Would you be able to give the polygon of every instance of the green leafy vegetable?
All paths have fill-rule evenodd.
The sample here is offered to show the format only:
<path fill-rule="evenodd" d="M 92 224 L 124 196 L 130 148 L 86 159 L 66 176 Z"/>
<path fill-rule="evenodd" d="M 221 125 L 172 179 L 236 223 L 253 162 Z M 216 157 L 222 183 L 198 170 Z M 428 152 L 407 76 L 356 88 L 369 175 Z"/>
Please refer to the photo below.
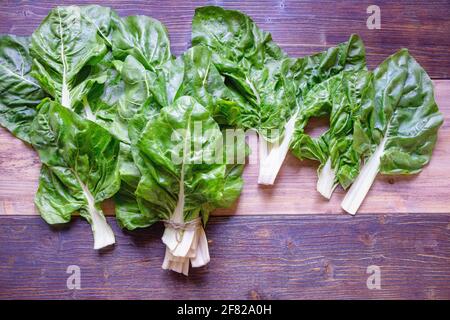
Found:
<path fill-rule="evenodd" d="M 195 98 L 214 115 L 216 120 L 226 124 L 226 112 L 230 113 L 235 104 L 232 92 L 224 85 L 223 78 L 218 72 L 211 60 L 211 52 L 206 48 L 197 46 L 190 49 L 177 59 L 170 60 L 158 68 L 158 72 L 153 72 L 145 69 L 143 65 L 132 56 L 126 57 L 122 70 L 122 77 L 125 83 L 125 92 L 121 116 L 129 121 L 129 134 L 132 145 L 136 143 L 149 118 L 155 116 L 161 108 L 170 106 L 175 100 L 184 95 L 189 95 Z M 126 189 L 117 196 L 116 207 L 116 214 L 121 224 L 130 228 L 145 227 L 155 222 L 148 212 L 152 206 L 139 196 L 134 200 L 132 195 L 135 184 L 128 181 L 122 186 Z M 124 153 L 122 158 L 125 164 L 121 168 L 121 176 L 139 178 L 139 171 L 133 165 L 133 156 Z M 139 205 L 143 215 L 143 219 L 135 219 Z M 134 150 L 133 145 L 128 151 Z M 134 159 L 137 163 L 140 159 Z"/>
<path fill-rule="evenodd" d="M 143 205 L 144 200 L 135 196 L 135 192 L 141 175 L 133 161 L 130 132 L 134 132 L 138 129 L 130 123 L 136 117 L 135 123 L 143 124 L 139 128 L 139 132 L 143 129 L 148 118 L 156 114 L 162 106 L 156 102 L 163 93 L 157 90 L 150 90 L 156 87 L 156 82 L 162 65 L 172 59 L 170 52 L 170 44 L 166 28 L 157 20 L 143 16 L 130 16 L 125 18 L 113 17 L 112 47 L 113 57 L 121 60 L 119 72 L 123 88 L 116 109 L 118 117 L 112 122 L 118 124 L 120 129 L 125 128 L 125 134 L 121 130 L 121 150 L 119 159 L 120 165 L 120 173 L 122 180 L 122 186 L 118 194 L 114 197 L 116 206 L 116 216 L 120 225 L 128 229 L 148 226 L 155 221 L 149 218 L 148 209 L 149 205 Z M 135 133 L 136 140 L 139 134 Z M 118 65 L 118 60 L 113 62 Z"/>
<path fill-rule="evenodd" d="M 171 59 L 170 44 L 167 30 L 163 24 L 157 20 L 146 16 L 130 16 L 125 18 L 119 19 L 113 24 L 112 45 L 115 58 L 121 60 L 125 60 L 130 55 L 136 58 L 146 69 L 154 71 L 162 64 Z"/>
<path fill-rule="evenodd" d="M 118 111 L 121 118 L 128 122 L 138 113 L 146 113 L 158 108 L 159 107 L 151 90 L 151 84 L 156 76 L 150 71 L 145 69 L 143 65 L 138 60 L 132 56 L 128 56 L 124 62 L 122 68 L 121 76 L 124 84 L 124 93 L 121 99 Z"/>
<path fill-rule="evenodd" d="M 97 31 L 104 29 L 92 23 L 92 19 L 80 7 L 71 6 L 67 7 L 57 7 L 52 10 L 33 34 L 31 39 L 31 54 L 34 58 L 32 75 L 38 80 L 42 88 L 64 106 L 71 109 L 86 96 L 94 83 L 105 81 L 105 77 L 96 77 L 92 75 L 93 66 L 101 60 L 107 52 L 107 46 Z"/>
<path fill-rule="evenodd" d="M 338 45 L 318 54 L 297 59 L 291 68 L 296 86 L 297 106 L 291 117 L 285 127 L 285 133 L 283 139 L 278 143 L 270 145 L 260 145 L 260 173 L 258 182 L 264 184 L 273 184 L 287 153 L 289 146 L 296 143 L 294 135 L 295 131 L 298 131 L 298 121 L 303 122 L 301 119 L 306 118 L 307 108 L 303 102 L 304 98 L 313 87 L 343 71 L 354 72 L 365 69 L 365 51 L 364 44 L 358 36 L 352 35 L 347 42 Z"/>
<path fill-rule="evenodd" d="M 217 68 L 234 92 L 239 92 L 247 101 L 246 107 L 234 108 L 229 120 L 234 126 L 257 130 L 260 137 L 259 153 L 260 157 L 260 171 L 258 183 L 265 184 L 273 184 L 288 150 L 294 130 L 295 121 L 301 112 L 301 99 L 312 86 L 344 70 L 358 70 L 365 67 L 365 51 L 361 40 L 356 36 L 352 36 L 348 42 L 319 54 L 299 59 L 289 58 L 271 39 L 270 33 L 259 30 L 250 18 L 239 12 L 215 7 L 204 7 L 196 9 L 192 25 L 192 43 L 204 45 L 213 51 L 213 60 Z"/>
<path fill-rule="evenodd" d="M 86 118 L 100 125 L 106 129 L 117 138 L 123 142 L 129 143 L 127 124 L 127 120 L 121 116 L 121 111 L 123 107 L 123 101 L 125 93 L 125 85 L 121 75 L 122 63 L 112 59 L 112 54 L 108 53 L 101 62 L 95 66 L 96 74 L 106 79 L 101 83 L 94 83 L 87 96 L 83 98 L 81 108 L 76 108 L 76 112 Z"/>
<path fill-rule="evenodd" d="M 18 138 L 30 143 L 29 131 L 31 123 L 35 116 L 36 112 L 35 108 L 45 96 L 45 94 L 36 81 L 30 74 L 31 70 L 31 59 L 29 53 L 29 47 L 30 41 L 28 37 L 18 37 L 10 35 L 0 36 L 0 125 L 7 129 Z"/>
<path fill-rule="evenodd" d="M 254 129 L 268 141 L 274 141 L 281 135 L 284 125 L 296 104 L 296 89 L 290 73 L 290 68 L 293 62 L 272 40 L 270 34 L 259 29 L 249 17 L 237 11 L 228 10 L 218 7 L 203 7 L 196 9 L 192 24 L 192 45 L 198 44 L 208 47 L 213 53 L 213 61 L 219 71 L 233 88 L 246 98 L 248 106 L 240 111 L 230 122 L 239 127 Z"/>
<path fill-rule="evenodd" d="M 119 20 L 119 18 L 115 12 L 110 8 L 97 5 L 89 5 L 87 6 L 81 6 L 80 8 L 82 17 L 95 26 L 97 30 L 97 32 L 102 38 L 104 40 L 108 47 L 112 48 L 112 23 Z"/>
<path fill-rule="evenodd" d="M 39 107 L 39 111 L 32 125 L 31 138 L 34 147 L 38 152 L 43 165 L 38 189 L 35 202 L 43 218 L 51 224 L 68 222 L 75 211 L 79 211 L 82 216 L 91 224 L 94 236 L 94 248 L 99 249 L 115 243 L 114 235 L 105 218 L 100 207 L 101 202 L 111 197 L 118 191 L 120 184 L 118 161 L 119 141 L 101 127 L 93 122 L 84 119 L 58 103 L 45 99 Z"/>
<path fill-rule="evenodd" d="M 355 149 L 367 158 L 364 166 L 342 202 L 343 209 L 350 213 L 355 214 L 370 188 L 378 172 L 385 174 L 414 174 L 419 172 L 429 161 L 437 139 L 437 131 L 444 120 L 434 100 L 433 84 L 426 72 L 404 48 L 385 60 L 374 72 L 374 108 L 366 122 L 355 122 Z"/>
<path fill-rule="evenodd" d="M 155 76 L 150 75 L 149 88 L 153 95 L 160 105 L 164 107 L 168 106 L 181 96 L 190 96 L 194 98 L 211 112 L 215 119 L 222 125 L 232 125 L 233 113 L 237 112 L 245 107 L 245 101 L 226 86 L 223 78 L 213 63 L 211 51 L 205 47 L 201 46 L 195 46 L 189 49 L 178 58 L 174 60 L 170 60 L 162 66 L 160 72 Z"/>
<path fill-rule="evenodd" d="M 166 225 L 162 240 L 167 248 L 162 268 L 188 274 L 190 264 L 194 267 L 204 266 L 210 259 L 204 228 L 213 209 L 232 206 L 241 192 L 243 167 L 248 150 L 244 137 L 226 129 L 255 130 L 259 136 L 260 169 L 258 183 L 273 184 L 289 148 L 299 159 L 308 158 L 320 161 L 317 190 L 328 198 L 339 183 L 344 189 L 351 186 L 342 204 L 343 209 L 355 214 L 379 171 L 385 174 L 415 174 L 429 162 L 443 119 L 434 100 L 432 81 L 405 49 L 390 57 L 373 72 L 366 70 L 364 45 L 356 34 L 347 41 L 320 53 L 300 58 L 289 57 L 272 39 L 270 34 L 259 29 L 251 19 L 241 12 L 209 6 L 196 9 L 192 24 L 192 47 L 176 59 L 171 53 L 168 31 L 160 21 L 144 16 L 120 17 L 110 8 L 93 5 L 55 7 L 30 37 L 0 36 L 0 124 L 36 149 L 43 163 L 35 202 L 43 218 L 50 224 L 68 223 L 75 212 L 79 212 L 92 226 L 95 250 L 115 243 L 115 237 L 102 212 L 101 201 L 113 197 L 116 204 L 116 217 L 120 226 L 130 230 L 147 227 L 161 220 Z M 330 128 L 316 139 L 308 135 L 304 130 L 312 117 L 330 118 Z"/>
<path fill-rule="evenodd" d="M 193 98 L 185 96 L 177 99 L 171 106 L 163 108 L 158 116 L 148 122 L 136 145 L 141 159 L 136 162 L 142 174 L 136 193 L 141 198 L 152 205 L 153 219 L 166 221 L 166 229 L 162 240 L 167 246 L 163 267 L 188 274 L 189 260 L 194 268 L 209 262 L 209 253 L 205 234 L 201 224 L 201 217 L 206 222 L 211 211 L 215 208 L 233 203 L 243 187 L 239 169 L 229 167 L 224 161 L 217 161 L 218 156 L 223 158 L 223 138 L 219 127 L 208 111 Z"/>
<path fill-rule="evenodd" d="M 302 102 L 302 111 L 295 127 L 295 132 L 291 144 L 291 149 L 298 158 L 307 158 L 320 161 L 317 189 L 324 197 L 330 198 L 335 187 L 339 184 L 345 189 L 350 185 L 359 173 L 360 156 L 353 147 L 353 130 L 355 121 L 363 121 L 372 108 L 371 86 L 372 82 L 372 73 L 365 71 L 352 72 L 344 71 L 315 86 L 307 93 Z M 303 131 L 311 117 L 321 117 L 329 115 L 330 127 L 326 132 L 316 139 L 312 138 Z"/>

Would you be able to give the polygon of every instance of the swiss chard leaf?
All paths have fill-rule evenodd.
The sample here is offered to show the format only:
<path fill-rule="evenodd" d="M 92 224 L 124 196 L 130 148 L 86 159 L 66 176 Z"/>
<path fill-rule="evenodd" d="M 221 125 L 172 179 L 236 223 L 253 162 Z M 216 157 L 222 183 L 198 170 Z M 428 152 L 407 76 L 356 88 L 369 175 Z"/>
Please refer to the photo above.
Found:
<path fill-rule="evenodd" d="M 142 175 L 134 162 L 133 154 L 130 145 L 121 143 L 119 162 L 120 164 L 121 188 L 119 191 L 114 197 L 116 208 L 116 218 L 120 226 L 129 230 L 133 230 L 137 228 L 143 228 L 151 225 L 159 220 L 151 203 L 147 203 L 143 198 L 136 197 L 135 193 Z M 139 119 L 146 119 L 141 117 L 136 117 L 136 121 Z M 145 125 L 146 120 L 142 121 Z"/>
<path fill-rule="evenodd" d="M 86 6 L 81 6 L 80 8 L 82 16 L 92 24 L 96 26 L 97 32 L 102 38 L 104 40 L 108 47 L 112 48 L 112 23 L 119 19 L 116 13 L 110 8 L 97 5 L 90 5 Z"/>
<path fill-rule="evenodd" d="M 217 207 L 232 205 L 242 189 L 241 166 L 227 165 L 223 156 L 223 137 L 219 127 L 208 110 L 191 97 L 185 96 L 179 98 L 170 106 L 163 108 L 158 115 L 147 123 L 134 147 L 137 152 L 133 156 L 142 176 L 136 191 L 138 198 L 146 201 L 147 208 L 151 205 L 149 212 L 150 223 L 157 219 L 167 221 L 163 241 L 167 247 L 163 267 L 187 274 L 190 260 L 193 267 L 205 265 L 209 260 L 209 253 L 205 234 L 200 224 L 200 218 L 206 223 L 210 212 Z M 183 225 L 182 230 L 173 225 Z"/>
<path fill-rule="evenodd" d="M 210 50 L 203 46 L 195 46 L 189 49 L 178 58 L 167 62 L 162 66 L 160 72 L 152 77 L 153 81 L 149 81 L 150 85 L 150 90 L 160 105 L 164 107 L 171 105 L 177 99 L 182 96 L 190 96 L 194 98 L 211 112 L 217 122 L 223 125 L 233 125 L 230 121 L 235 117 L 235 113 L 240 112 L 246 105 L 242 97 L 231 90 L 224 84 L 224 79 L 215 66 L 212 59 L 212 54 Z"/>
<path fill-rule="evenodd" d="M 434 98 L 433 83 L 425 71 L 409 53 L 405 48 L 386 59 L 374 72 L 373 91 L 373 98 L 374 108 L 365 121 L 355 123 L 355 133 L 354 146 L 356 150 L 366 158 L 364 166 L 342 202 L 343 209 L 350 213 L 355 214 L 365 197 L 376 177 L 378 172 L 385 174 L 414 174 L 420 172 L 424 166 L 429 162 L 437 139 L 437 132 L 443 121 L 442 115 L 439 111 Z"/>
<path fill-rule="evenodd" d="M 227 82 L 247 100 L 247 106 L 228 121 L 238 126 L 248 129 L 256 129 L 267 141 L 274 141 L 283 134 L 284 125 L 296 105 L 296 89 L 290 69 L 294 60 L 287 57 L 285 53 L 272 41 L 270 34 L 259 29 L 249 17 L 237 11 L 228 10 L 218 7 L 204 7 L 196 9 L 192 24 L 192 45 L 199 44 L 208 47 L 213 53 L 213 60 L 216 67 L 225 78 Z"/>
<path fill-rule="evenodd" d="M 356 72 L 344 71 L 313 87 L 305 96 L 302 101 L 302 108 L 291 144 L 291 150 L 299 159 L 306 158 L 320 161 L 319 172 L 318 191 L 328 198 L 336 185 L 340 183 L 343 188 L 347 188 L 354 180 L 359 173 L 360 161 L 360 155 L 355 149 L 353 143 L 353 130 L 355 121 L 364 121 L 368 114 L 373 109 L 372 98 L 372 73 L 363 70 Z M 325 133 L 315 139 L 305 133 L 305 128 L 310 118 L 326 116 L 330 118 L 330 127 Z"/>
<path fill-rule="evenodd" d="M 121 118 L 128 122 L 137 114 L 147 114 L 159 109 L 161 106 L 157 103 L 152 91 L 152 83 L 155 82 L 156 75 L 144 67 L 137 59 L 132 56 L 128 56 L 125 60 L 122 67 L 121 75 L 124 86 L 124 93 L 120 101 L 118 111 Z"/>
<path fill-rule="evenodd" d="M 150 202 L 160 205 L 162 210 L 160 214 L 161 219 L 167 219 L 171 217 L 177 205 L 180 192 L 184 193 L 182 210 L 183 214 L 180 218 L 184 221 L 188 221 L 199 216 L 205 203 L 213 203 L 222 198 L 222 194 L 226 170 L 226 164 L 218 164 L 214 163 L 206 165 L 200 157 L 215 153 L 218 142 L 222 141 L 221 131 L 206 109 L 192 98 L 188 97 L 179 97 L 173 105 L 162 109 L 159 116 L 149 121 L 137 143 L 145 167 L 140 168 L 144 177 L 137 190 L 137 194 Z M 156 183 L 159 187 L 160 192 L 149 192 L 153 189 L 148 189 L 146 183 Z M 201 153 L 191 152 L 191 145 L 197 145 Z M 194 131 L 194 125 L 202 125 L 202 132 Z M 212 132 L 209 139 L 205 139 L 204 133 L 208 130 Z"/>
<path fill-rule="evenodd" d="M 35 108 L 45 96 L 45 94 L 35 79 L 30 75 L 31 69 L 31 59 L 29 52 L 30 39 L 27 37 L 18 37 L 10 35 L 4 35 L 0 37 L 0 125 L 7 129 L 18 138 L 30 143 L 29 131 L 31 123 L 35 116 L 36 112 Z"/>
<path fill-rule="evenodd" d="M 208 47 L 213 53 L 213 60 L 220 73 L 226 78 L 226 82 L 246 99 L 248 105 L 244 108 L 232 108 L 233 112 L 229 117 L 229 122 L 236 126 L 255 130 L 265 139 L 260 139 L 260 171 L 258 182 L 264 184 L 273 184 L 290 144 L 296 119 L 301 113 L 301 102 L 307 91 L 315 85 L 344 70 L 353 71 L 365 68 L 365 51 L 361 40 L 356 36 L 352 36 L 349 41 L 321 53 L 312 56 L 296 59 L 289 58 L 271 39 L 270 33 L 259 30 L 250 18 L 239 12 L 215 7 L 203 7 L 196 10 L 192 26 L 192 43 Z"/>
<path fill-rule="evenodd" d="M 381 159 L 380 172 L 384 174 L 411 174 L 420 172 L 423 166 L 429 162 L 437 137 L 437 131 L 443 122 L 443 118 L 435 102 L 433 84 L 426 72 L 406 50 L 401 50 L 384 61 L 374 72 L 374 88 L 375 92 L 373 112 L 365 132 L 372 142 L 371 150 L 365 150 L 364 142 L 361 146 L 360 141 L 369 141 L 365 138 L 356 140 L 358 150 L 363 151 L 372 151 L 385 139 L 384 151 Z"/>
<path fill-rule="evenodd" d="M 366 69 L 365 47 L 362 41 L 358 35 L 352 34 L 348 41 L 337 45 L 319 53 L 297 59 L 292 67 L 292 71 L 297 85 L 297 95 L 300 101 L 301 101 L 311 88 L 318 84 L 343 71 L 355 72 Z"/>
<path fill-rule="evenodd" d="M 72 108 L 85 97 L 94 83 L 105 81 L 105 77 L 97 77 L 92 75 L 92 67 L 103 58 L 107 51 L 107 47 L 99 32 L 103 27 L 93 24 L 85 10 L 75 6 L 57 7 L 52 10 L 33 34 L 31 39 L 31 54 L 34 58 L 32 75 L 38 80 L 42 88 L 65 107 Z"/>
<path fill-rule="evenodd" d="M 163 24 L 157 20 L 146 16 L 129 16 L 124 18 L 118 19 L 113 24 L 112 45 L 114 57 L 120 60 L 124 60 L 130 55 L 136 58 L 146 69 L 154 71 L 162 64 L 171 59 L 170 44 L 167 30 Z"/>
<path fill-rule="evenodd" d="M 106 130 L 95 123 L 84 119 L 56 102 L 45 99 L 39 107 L 39 111 L 32 125 L 31 140 L 34 147 L 38 152 L 43 165 L 38 191 L 36 195 L 36 204 L 43 218 L 50 224 L 68 222 L 72 214 L 77 211 L 91 223 L 94 236 L 94 248 L 98 249 L 114 243 L 114 236 L 111 229 L 108 225 L 100 207 L 101 202 L 111 197 L 118 191 L 120 184 L 118 161 L 119 141 Z"/>
<path fill-rule="evenodd" d="M 147 118 L 156 114 L 161 107 L 157 100 L 165 96 L 161 90 L 151 90 L 157 80 L 161 65 L 172 59 L 170 51 L 170 44 L 166 28 L 157 20 L 143 16 L 131 16 L 123 18 L 113 17 L 113 30 L 111 39 L 113 56 L 123 62 L 120 67 L 120 74 L 123 84 L 123 92 L 117 107 L 118 116 L 121 124 L 125 123 L 129 127 L 128 132 L 133 132 L 131 121 L 134 117 L 145 122 Z M 122 188 L 115 197 L 116 209 L 116 216 L 121 226 L 130 229 L 147 226 L 154 222 L 147 209 L 152 205 L 142 205 L 144 199 L 136 198 L 135 194 L 137 183 L 140 179 L 140 173 L 134 163 L 130 145 L 131 139 L 127 134 L 127 139 L 121 139 L 125 143 L 121 145 L 120 168 L 120 174 L 122 178 Z"/>
<path fill-rule="evenodd" d="M 112 54 L 108 53 L 101 62 L 95 66 L 95 72 L 99 77 L 103 77 L 107 80 L 101 83 L 95 83 L 86 97 L 82 99 L 81 108 L 76 108 L 77 113 L 88 119 L 97 123 L 103 127 L 120 140 L 129 144 L 126 119 L 121 116 L 120 112 L 125 93 L 125 85 L 121 75 L 122 64 L 118 61 L 112 60 Z"/>

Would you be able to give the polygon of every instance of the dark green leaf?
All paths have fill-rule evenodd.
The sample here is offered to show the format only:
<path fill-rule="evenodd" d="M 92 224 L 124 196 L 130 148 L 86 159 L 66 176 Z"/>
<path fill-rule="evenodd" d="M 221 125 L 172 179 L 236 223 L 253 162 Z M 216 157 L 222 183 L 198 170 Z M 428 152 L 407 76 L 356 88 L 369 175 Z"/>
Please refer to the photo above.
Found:
<path fill-rule="evenodd" d="M 76 210 L 91 223 L 94 234 L 95 248 L 99 248 L 114 243 L 114 236 L 103 215 L 100 205 L 102 201 L 111 197 L 119 190 L 120 182 L 118 161 L 119 149 L 119 141 L 101 127 L 93 122 L 83 119 L 73 112 L 57 103 L 46 99 L 40 104 L 38 113 L 32 125 L 31 138 L 34 148 L 38 151 L 40 158 L 44 165 L 41 175 L 39 191 L 36 196 L 36 203 L 44 219 L 49 223 L 55 223 L 66 222 Z"/>
<path fill-rule="evenodd" d="M 30 41 L 28 37 L 18 37 L 10 35 L 0 36 L 0 125 L 11 131 L 14 135 L 30 144 L 29 130 L 36 113 L 35 108 L 45 96 L 45 94 L 36 81 L 30 74 L 31 70 L 31 59 L 29 53 L 29 47 Z"/>

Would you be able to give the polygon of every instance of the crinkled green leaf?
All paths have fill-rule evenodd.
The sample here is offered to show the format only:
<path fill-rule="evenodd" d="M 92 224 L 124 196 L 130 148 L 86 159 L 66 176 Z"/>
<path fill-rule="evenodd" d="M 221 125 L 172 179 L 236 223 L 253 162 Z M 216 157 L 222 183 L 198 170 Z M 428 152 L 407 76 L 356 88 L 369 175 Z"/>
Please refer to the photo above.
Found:
<path fill-rule="evenodd" d="M 10 35 L 4 35 L 0 37 L 0 125 L 4 127 L 17 137 L 29 143 L 30 143 L 29 130 L 36 113 L 35 108 L 45 96 L 45 94 L 35 79 L 30 75 L 31 69 L 31 59 L 29 53 L 30 38 L 26 37 L 18 37 Z"/>
<path fill-rule="evenodd" d="M 292 71 L 299 90 L 297 94 L 300 100 L 308 93 L 308 91 L 316 85 L 343 71 L 355 72 L 366 69 L 365 48 L 361 39 L 356 35 L 351 35 L 348 41 L 319 53 L 297 59 L 295 63 L 292 67 Z"/>
<path fill-rule="evenodd" d="M 344 210 L 352 214 L 356 213 L 379 172 L 386 174 L 414 174 L 420 172 L 424 166 L 429 162 L 437 139 L 437 132 L 443 121 L 442 115 L 439 111 L 434 98 L 433 83 L 425 71 L 413 58 L 406 49 L 402 49 L 380 64 L 373 73 L 373 84 L 372 95 L 373 109 L 363 117 L 361 122 L 356 120 L 354 130 L 355 135 L 354 144 L 354 149 L 364 157 L 364 165 L 345 197 L 341 205 Z"/>
<path fill-rule="evenodd" d="M 229 120 L 235 118 L 235 113 L 240 112 L 242 108 L 245 108 L 245 102 L 240 95 L 236 94 L 225 85 L 224 79 L 218 71 L 213 62 L 211 51 L 203 46 L 195 46 L 189 49 L 178 58 L 167 62 L 162 66 L 160 71 L 156 74 L 149 76 L 150 91 L 161 106 L 168 106 L 181 96 L 190 96 L 194 98 L 212 113 L 216 121 L 225 125 L 230 124 Z"/>
<path fill-rule="evenodd" d="M 102 237 L 102 232 L 111 233 L 112 241 L 115 237 L 107 224 L 99 204 L 106 199 L 110 198 L 119 190 L 120 181 L 118 161 L 119 151 L 119 141 L 115 138 L 105 129 L 93 122 L 82 118 L 70 110 L 53 101 L 46 99 L 39 106 L 39 111 L 32 125 L 31 138 L 33 146 L 38 152 L 44 166 L 41 172 L 39 187 L 35 202 L 43 218 L 49 223 L 59 223 L 68 221 L 71 214 L 77 211 L 91 223 L 97 248 L 101 247 L 102 242 L 97 243 L 97 236 Z"/>
<path fill-rule="evenodd" d="M 419 172 L 429 161 L 437 139 L 437 132 L 443 121 L 442 115 L 439 111 L 435 101 L 433 83 L 425 71 L 409 53 L 405 48 L 386 59 L 374 72 L 374 110 L 367 122 L 361 123 L 358 129 L 361 136 L 356 142 L 356 148 L 367 155 L 385 138 L 386 142 L 381 159 L 380 172 L 386 174 L 411 174 Z"/>
<path fill-rule="evenodd" d="M 86 6 L 80 6 L 82 16 L 92 24 L 96 27 L 98 33 L 104 40 L 108 47 L 112 47 L 112 21 L 119 19 L 116 13 L 110 8 L 97 5 L 90 5 Z"/>
<path fill-rule="evenodd" d="M 88 119 L 97 123 L 103 127 L 120 140 L 124 142 L 129 143 L 127 124 L 126 119 L 120 116 L 120 112 L 125 93 L 125 85 L 120 72 L 117 67 L 122 69 L 121 64 L 117 65 L 117 61 L 113 60 L 110 52 L 101 62 L 95 66 L 96 74 L 106 77 L 105 83 L 95 83 L 92 87 L 89 93 L 83 100 L 81 104 L 82 109 L 76 111 Z"/>
<path fill-rule="evenodd" d="M 91 23 L 92 19 L 86 14 L 82 8 L 74 6 L 68 7 L 57 7 L 53 9 L 34 32 L 31 39 L 31 54 L 34 58 L 32 75 L 39 81 L 41 87 L 64 106 L 71 108 L 85 97 L 94 83 L 106 81 L 105 77 L 92 77 L 93 66 L 101 60 L 107 52 L 107 46 L 98 31 L 104 28 Z"/>
<path fill-rule="evenodd" d="M 137 59 L 146 69 L 154 71 L 162 64 L 171 59 L 170 44 L 167 30 L 163 24 L 157 20 L 146 16 L 129 16 L 124 18 L 118 19 L 113 23 L 112 46 L 114 57 L 120 60 L 124 60 L 130 55 Z"/>
<path fill-rule="evenodd" d="M 71 191 L 73 186 L 71 181 L 69 179 L 65 179 L 64 171 L 59 170 L 55 170 L 55 174 L 51 169 L 45 165 L 42 165 L 40 173 L 39 184 L 37 192 L 35 196 L 35 203 L 41 215 L 48 224 L 60 224 L 69 222 L 73 213 L 79 210 L 83 207 L 83 199 L 79 197 L 78 193 L 73 194 Z M 63 174 L 60 179 L 59 174 Z"/>
<path fill-rule="evenodd" d="M 199 44 L 208 47 L 213 53 L 213 60 L 216 67 L 232 88 L 247 99 L 247 107 L 240 110 L 228 121 L 239 127 L 255 129 L 269 141 L 275 140 L 282 134 L 285 123 L 290 116 L 296 105 L 296 87 L 291 70 L 294 60 L 287 57 L 285 53 L 272 41 L 269 33 L 260 30 L 249 17 L 237 11 L 228 10 L 218 7 L 204 7 L 196 9 L 192 24 L 192 45 Z"/>
<path fill-rule="evenodd" d="M 150 71 L 146 70 L 142 64 L 137 59 L 132 56 L 128 56 L 122 66 L 121 78 L 124 83 L 124 94 L 120 102 L 118 110 L 121 118 L 122 118 L 126 121 L 130 121 L 137 113 L 144 113 L 152 111 L 150 110 L 161 108 L 156 102 L 151 90 L 152 83 L 155 81 L 155 75 Z"/>
<path fill-rule="evenodd" d="M 228 166 L 221 155 L 221 163 L 215 163 L 215 155 L 223 152 L 222 134 L 218 125 L 213 119 L 208 110 L 191 97 L 184 96 L 179 98 L 170 106 L 163 108 L 158 115 L 152 118 L 144 125 L 144 121 L 137 118 L 132 121 L 130 129 L 135 131 L 130 133 L 133 158 L 142 176 L 136 191 L 138 202 L 142 210 L 147 210 L 147 221 L 131 222 L 136 216 L 129 214 L 121 224 L 143 226 L 150 224 L 157 220 L 169 219 L 173 213 L 178 203 L 181 190 L 183 187 L 184 201 L 183 214 L 186 222 L 201 215 L 206 223 L 210 211 L 217 207 L 231 205 L 239 194 L 242 187 L 242 166 Z M 201 132 L 197 129 L 200 124 L 202 128 Z"/>
<path fill-rule="evenodd" d="M 129 230 L 133 230 L 137 228 L 141 228 L 149 226 L 159 220 L 152 209 L 151 205 L 141 198 L 136 198 L 135 194 L 141 177 L 140 171 L 134 162 L 130 145 L 122 143 L 119 160 L 120 166 L 120 174 L 122 182 L 120 190 L 114 197 L 116 208 L 116 218 L 120 226 Z"/>
<path fill-rule="evenodd" d="M 323 167 L 327 160 L 331 159 L 331 166 L 335 173 L 337 181 L 345 188 L 349 186 L 359 173 L 360 161 L 359 153 L 353 147 L 353 132 L 355 121 L 361 121 L 372 109 L 372 98 L 371 94 L 372 74 L 366 71 L 351 72 L 345 71 L 313 87 L 305 96 L 303 100 L 301 116 L 296 124 L 296 130 L 291 145 L 291 149 L 298 158 L 308 158 L 320 161 L 321 165 L 319 169 Z M 304 130 L 310 117 L 328 116 L 330 120 L 330 125 L 328 130 L 318 138 L 314 139 L 307 135 Z"/>

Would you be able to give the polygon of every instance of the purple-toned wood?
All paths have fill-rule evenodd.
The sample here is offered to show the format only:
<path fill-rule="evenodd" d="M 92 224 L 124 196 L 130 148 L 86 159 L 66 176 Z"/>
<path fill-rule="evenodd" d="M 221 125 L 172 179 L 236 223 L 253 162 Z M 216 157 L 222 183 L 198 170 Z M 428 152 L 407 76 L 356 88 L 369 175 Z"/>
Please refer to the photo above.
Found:
<path fill-rule="evenodd" d="M 347 215 L 242 217 L 212 217 L 207 232 L 210 242 L 211 262 L 207 267 L 195 270 L 187 277 L 160 269 L 164 251 L 160 238 L 163 230 L 160 225 L 133 233 L 124 233 L 118 228 L 114 219 L 108 218 L 117 236 L 117 246 L 112 250 L 100 253 L 93 250 L 90 228 L 84 220 L 76 219 L 67 229 L 54 231 L 37 217 L 0 217 L 0 299 L 22 298 L 81 299 L 93 298 L 176 299 L 208 298 L 213 299 L 298 299 L 330 298 L 379 299 L 450 299 L 450 216 L 441 214 L 414 214 L 409 215 L 368 215 L 352 217 Z M 66 270 L 69 265 L 79 265 L 81 272 L 81 290 L 68 290 L 66 286 L 67 275 Z M 366 285 L 367 268 L 372 265 L 379 266 L 381 271 L 381 290 L 369 290 Z"/>
<path fill-rule="evenodd" d="M 162 233 L 161 225 L 128 234 L 119 230 L 113 218 L 108 219 L 116 231 L 118 243 L 114 249 L 99 253 L 92 249 L 91 229 L 87 223 L 78 218 L 68 227 L 58 230 L 52 229 L 37 217 L 0 216 L 0 299 L 28 298 L 77 299 L 113 298 L 166 299 L 222 298 L 265 299 L 297 298 L 450 299 L 450 213 L 439 214 L 421 213 L 405 215 L 392 213 L 351 216 L 328 214 L 284 217 L 280 216 L 212 217 L 207 230 L 213 260 L 207 267 L 192 271 L 189 278 L 161 270 L 164 247 L 159 239 Z M 145 14 L 161 20 L 169 29 L 173 52 L 178 55 L 189 46 L 191 20 L 195 7 L 208 4 L 219 5 L 247 12 L 263 29 L 271 32 L 275 41 L 291 55 L 298 56 L 312 53 L 346 40 L 351 33 L 359 33 L 366 43 L 369 66 L 373 67 L 401 47 L 407 47 L 433 78 L 450 79 L 450 20 L 448 16 L 450 4 L 449 0 L 411 1 L 337 1 L 319 0 L 293 1 L 277 0 L 223 1 L 185 1 L 177 0 L 155 1 L 68 1 L 0 1 L 0 33 L 29 35 L 55 4 L 100 4 L 113 7 L 120 15 Z M 381 10 L 381 30 L 366 29 L 367 6 L 377 4 Z M 368 290 L 366 269 L 370 264 L 381 267 L 381 290 Z M 81 290 L 67 290 L 68 265 L 78 265 L 81 269 Z M 29 157 L 31 167 L 34 158 Z"/>
<path fill-rule="evenodd" d="M 403 47 L 408 48 L 433 78 L 450 78 L 450 20 L 448 16 L 450 5 L 449 0 L 405 1 L 374 0 L 351 1 L 309 0 L 303 1 L 291 0 L 199 1 L 166 0 L 162 1 L 131 1 L 127 0 L 105 1 L 82 0 L 74 1 L 62 0 L 58 1 L 42 0 L 14 1 L 9 0 L 0 2 L 0 33 L 10 33 L 24 35 L 30 35 L 50 9 L 58 4 L 99 4 L 112 7 L 121 15 L 144 14 L 160 20 L 168 27 L 174 53 L 179 55 L 190 43 L 190 26 L 195 7 L 206 5 L 220 5 L 228 8 L 242 10 L 251 16 L 261 28 L 271 32 L 275 41 L 289 53 L 295 56 L 300 56 L 313 53 L 335 44 L 346 40 L 351 33 L 359 33 L 366 43 L 369 66 L 374 67 L 388 56 Z M 365 24 L 369 15 L 366 11 L 369 5 L 378 5 L 381 10 L 381 30 L 369 30 Z"/>

